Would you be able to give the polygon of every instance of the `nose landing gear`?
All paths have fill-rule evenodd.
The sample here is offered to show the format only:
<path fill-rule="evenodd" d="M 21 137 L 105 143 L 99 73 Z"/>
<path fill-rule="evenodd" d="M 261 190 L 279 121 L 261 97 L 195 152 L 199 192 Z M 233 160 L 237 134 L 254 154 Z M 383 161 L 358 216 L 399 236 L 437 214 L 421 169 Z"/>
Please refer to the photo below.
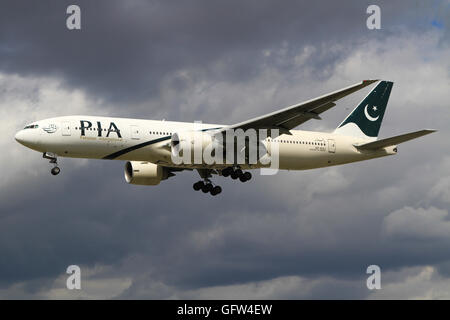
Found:
<path fill-rule="evenodd" d="M 58 175 L 60 172 L 60 168 L 56 166 L 51 169 L 51 174 L 54 175 Z"/>
<path fill-rule="evenodd" d="M 54 165 L 53 166 L 53 167 L 50 172 L 51 172 L 52 175 L 58 175 L 60 172 L 61 171 L 57 164 L 57 158 L 55 154 L 47 152 L 44 152 L 43 154 L 43 158 L 51 160 L 48 162 Z"/>

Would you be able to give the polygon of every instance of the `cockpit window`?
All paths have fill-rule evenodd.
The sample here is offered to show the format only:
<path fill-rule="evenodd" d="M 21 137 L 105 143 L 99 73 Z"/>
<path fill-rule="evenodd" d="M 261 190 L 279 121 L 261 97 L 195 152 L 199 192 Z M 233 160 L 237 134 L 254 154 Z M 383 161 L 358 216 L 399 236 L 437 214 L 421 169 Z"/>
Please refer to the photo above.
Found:
<path fill-rule="evenodd" d="M 38 125 L 36 124 L 32 125 L 29 125 L 24 128 L 25 129 L 34 129 L 38 128 Z"/>

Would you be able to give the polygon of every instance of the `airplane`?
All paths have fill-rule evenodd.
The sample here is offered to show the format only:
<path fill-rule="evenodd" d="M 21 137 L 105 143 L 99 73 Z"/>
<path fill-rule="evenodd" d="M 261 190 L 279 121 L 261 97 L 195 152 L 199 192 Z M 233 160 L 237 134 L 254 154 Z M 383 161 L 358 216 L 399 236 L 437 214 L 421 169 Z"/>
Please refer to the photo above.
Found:
<path fill-rule="evenodd" d="M 232 125 L 179 122 L 78 115 L 58 117 L 37 121 L 27 125 L 15 135 L 15 139 L 22 145 L 39 152 L 54 165 L 50 172 L 56 176 L 61 172 L 57 164 L 57 158 L 62 157 L 119 160 L 126 161 L 124 172 L 126 182 L 130 184 L 143 185 L 157 185 L 162 181 L 174 176 L 176 172 L 187 170 L 198 170 L 201 180 L 193 184 L 194 190 L 209 193 L 214 196 L 222 192 L 222 188 L 211 180 L 213 174 L 245 182 L 253 178 L 249 170 L 268 167 L 259 157 L 256 162 L 248 162 L 248 144 L 235 152 L 245 154 L 243 162 L 238 163 L 235 156 L 229 161 L 210 163 L 204 161 L 175 163 L 172 155 L 183 145 L 204 147 L 204 141 L 214 142 L 216 137 L 220 137 L 233 130 L 267 130 L 267 137 L 261 134 L 257 136 L 259 149 L 269 156 L 277 150 L 278 170 L 303 170 L 333 166 L 377 158 L 397 154 L 399 144 L 437 131 L 426 129 L 379 140 L 378 135 L 391 91 L 394 82 L 378 80 L 365 80 L 358 83 L 304 102 L 293 105 L 274 112 Z M 353 93 L 376 82 L 374 87 L 332 133 L 294 130 L 292 129 L 312 119 L 321 120 L 320 114 L 335 106 L 337 101 Z M 221 152 L 226 149 L 224 142 L 220 142 Z"/>

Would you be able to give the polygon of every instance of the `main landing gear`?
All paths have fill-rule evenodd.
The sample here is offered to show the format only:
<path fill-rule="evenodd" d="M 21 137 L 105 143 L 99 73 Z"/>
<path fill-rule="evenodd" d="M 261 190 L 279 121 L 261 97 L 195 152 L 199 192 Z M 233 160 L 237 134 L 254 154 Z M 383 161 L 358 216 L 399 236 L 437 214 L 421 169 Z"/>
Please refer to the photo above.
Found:
<path fill-rule="evenodd" d="M 238 179 L 242 182 L 244 182 L 249 181 L 252 177 L 251 173 L 247 171 L 248 172 L 244 172 L 239 168 L 236 169 L 232 167 L 228 167 L 222 170 L 222 175 L 225 177 L 232 176 L 230 177 L 234 180 Z"/>
<path fill-rule="evenodd" d="M 222 188 L 220 186 L 216 185 L 214 186 L 209 178 L 213 177 L 212 176 L 212 170 L 208 169 L 197 169 L 198 172 L 200 176 L 203 180 L 197 182 L 193 184 L 193 188 L 196 192 L 200 190 L 204 193 L 209 193 L 214 196 L 218 195 L 222 192 Z"/>
<path fill-rule="evenodd" d="M 212 170 L 208 169 L 197 169 L 200 175 L 203 180 L 197 182 L 193 184 L 193 188 L 196 192 L 200 190 L 204 193 L 209 193 L 214 196 L 219 194 L 222 192 L 222 188 L 217 185 L 214 186 L 210 179 L 211 177 Z M 246 182 L 252 178 L 251 172 L 243 172 L 240 168 L 232 167 L 228 167 L 219 172 L 225 177 L 232 176 L 230 177 L 234 180 L 238 179 L 242 182 Z M 217 173 L 217 171 L 214 172 Z"/>
<path fill-rule="evenodd" d="M 48 162 L 54 165 L 53 166 L 53 167 L 50 172 L 51 172 L 52 175 L 58 175 L 60 172 L 61 171 L 57 164 L 57 159 L 56 155 L 52 153 L 44 152 L 43 154 L 43 158 L 51 160 Z"/>
<path fill-rule="evenodd" d="M 193 184 L 193 188 L 195 191 L 199 191 L 200 190 L 204 193 L 209 193 L 214 196 L 219 194 L 222 192 L 222 188 L 219 186 L 218 185 L 214 186 L 209 179 L 205 179 L 204 181 L 199 181 Z"/>

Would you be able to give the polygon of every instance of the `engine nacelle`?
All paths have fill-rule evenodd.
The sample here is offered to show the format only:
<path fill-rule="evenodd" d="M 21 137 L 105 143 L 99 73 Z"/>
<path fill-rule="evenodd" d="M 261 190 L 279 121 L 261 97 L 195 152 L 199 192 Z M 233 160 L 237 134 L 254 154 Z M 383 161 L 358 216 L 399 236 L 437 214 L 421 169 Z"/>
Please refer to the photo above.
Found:
<path fill-rule="evenodd" d="M 148 162 L 142 161 L 128 161 L 125 165 L 124 176 L 125 174 L 125 179 L 129 184 L 144 185 L 158 185 L 161 180 L 166 180 L 169 176 L 169 171 L 165 167 Z"/>

